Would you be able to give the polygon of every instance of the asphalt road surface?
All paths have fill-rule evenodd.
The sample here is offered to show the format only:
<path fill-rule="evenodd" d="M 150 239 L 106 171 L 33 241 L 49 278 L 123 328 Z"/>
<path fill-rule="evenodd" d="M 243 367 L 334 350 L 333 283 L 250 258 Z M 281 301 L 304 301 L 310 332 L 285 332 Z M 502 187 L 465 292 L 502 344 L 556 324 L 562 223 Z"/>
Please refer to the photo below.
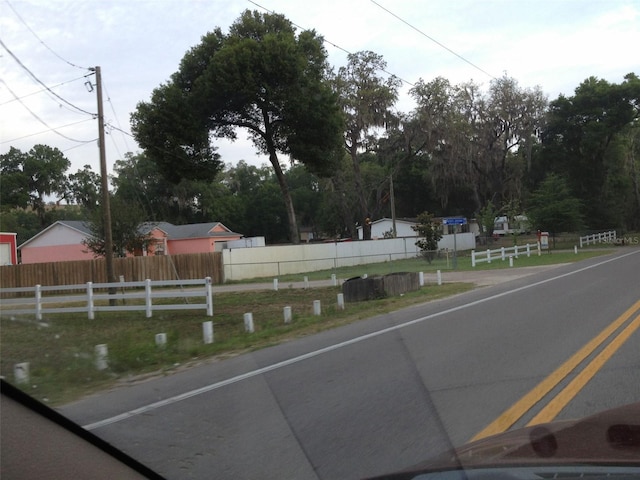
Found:
<path fill-rule="evenodd" d="M 524 276 L 511 275 L 506 282 L 490 281 L 472 292 L 364 320 L 347 326 L 244 355 L 207 363 L 172 375 L 119 388 L 64 407 L 62 412 L 170 479 L 200 478 L 321 479 L 360 478 L 406 468 L 471 438 L 523 426 L 539 417 L 545 420 L 575 418 L 640 399 L 640 249 L 622 248 L 612 255 L 546 269 Z"/>

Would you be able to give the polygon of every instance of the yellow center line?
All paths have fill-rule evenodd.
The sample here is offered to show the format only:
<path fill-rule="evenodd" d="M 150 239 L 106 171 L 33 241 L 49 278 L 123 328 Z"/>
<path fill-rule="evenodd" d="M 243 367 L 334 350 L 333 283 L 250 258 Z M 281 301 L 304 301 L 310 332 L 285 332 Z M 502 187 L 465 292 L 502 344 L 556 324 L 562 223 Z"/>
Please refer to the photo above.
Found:
<path fill-rule="evenodd" d="M 584 387 L 613 355 L 628 339 L 640 326 L 640 314 L 618 335 L 553 399 L 530 421 L 528 425 L 534 425 L 540 423 L 551 422 L 560 412 Z"/>
<path fill-rule="evenodd" d="M 596 349 L 637 311 L 640 307 L 640 299 L 604 329 L 595 337 L 535 387 L 505 411 L 490 424 L 473 437 L 470 441 L 476 440 L 506 431 L 546 395 Z"/>

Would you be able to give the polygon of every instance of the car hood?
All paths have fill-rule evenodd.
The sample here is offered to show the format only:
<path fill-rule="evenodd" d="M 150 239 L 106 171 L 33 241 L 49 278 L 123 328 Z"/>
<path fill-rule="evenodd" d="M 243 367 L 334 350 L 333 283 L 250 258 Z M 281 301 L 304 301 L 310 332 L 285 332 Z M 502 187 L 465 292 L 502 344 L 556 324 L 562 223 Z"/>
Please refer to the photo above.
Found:
<path fill-rule="evenodd" d="M 402 472 L 377 478 L 401 479 L 414 477 L 416 473 L 425 472 L 495 468 L 511 468 L 519 466 L 540 466 L 549 465 L 558 466 L 579 465 L 624 466 L 638 467 L 637 474 L 640 478 L 640 402 L 604 411 L 581 419 L 540 424 L 510 431 L 475 441 L 454 449 Z"/>

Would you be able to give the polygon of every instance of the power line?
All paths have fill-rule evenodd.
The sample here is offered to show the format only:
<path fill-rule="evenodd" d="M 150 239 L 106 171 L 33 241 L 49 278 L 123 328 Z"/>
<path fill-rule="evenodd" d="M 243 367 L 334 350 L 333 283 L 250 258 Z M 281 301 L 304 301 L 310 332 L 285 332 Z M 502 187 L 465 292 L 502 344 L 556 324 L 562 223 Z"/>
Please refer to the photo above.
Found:
<path fill-rule="evenodd" d="M 403 23 L 449 52 L 470 65 L 474 68 L 493 79 L 497 79 L 495 77 L 481 68 L 454 51 L 435 39 L 416 27 L 381 5 L 374 0 L 369 0 L 374 4 Z"/>
<path fill-rule="evenodd" d="M 19 137 L 9 140 L 4 140 L 0 143 L 11 143 L 17 141 L 34 136 L 40 135 L 52 131 L 52 129 L 49 129 L 34 133 L 33 133 Z M 90 121 L 93 121 L 93 119 L 83 119 L 83 120 L 55 127 L 55 129 L 60 129 L 76 125 Z M 86 142 L 81 142 L 81 144 L 91 142 L 90 141 Z"/>
<path fill-rule="evenodd" d="M 117 122 L 118 128 L 119 126 L 118 131 L 123 132 L 124 132 L 120 123 L 119 118 L 115 110 L 115 108 L 108 91 L 105 83 L 103 80 L 103 87 L 107 96 L 107 100 L 114 115 L 115 121 Z M 131 151 L 126 138 L 123 134 L 123 138 L 127 151 Z M 117 151 L 117 146 L 116 149 Z"/>
<path fill-rule="evenodd" d="M 61 56 L 57 53 L 44 42 L 26 22 L 9 1 L 10 0 L 5 0 L 5 1 L 17 17 L 33 35 L 39 42 L 53 54 L 58 58 L 69 65 L 76 68 L 85 70 L 89 70 L 89 68 L 79 66 L 67 60 Z"/>
<path fill-rule="evenodd" d="M 87 141 L 83 140 L 78 140 L 67 136 L 59 132 L 54 128 L 49 125 L 27 106 L 13 91 L 4 80 L 0 79 L 0 80 L 14 97 L 30 114 L 51 131 L 64 138 L 71 141 L 81 143 L 89 143 L 93 141 L 92 139 Z"/>
<path fill-rule="evenodd" d="M 348 54 L 349 55 L 353 55 L 353 53 L 342 47 L 328 40 L 323 36 L 322 38 L 324 42 Z M 385 69 L 378 69 L 387 74 L 397 78 L 404 83 L 410 86 L 414 86 L 414 84 L 391 72 Z M 268 9 L 252 0 L 248 0 L 249 2 L 271 14 L 276 14 L 277 12 Z M 290 20 L 289 21 L 291 24 L 304 31 L 309 31 L 309 29 L 301 26 Z"/>
<path fill-rule="evenodd" d="M 47 91 L 66 104 L 79 111 L 83 113 L 88 114 L 92 116 L 96 116 L 96 114 L 88 111 L 76 106 L 54 92 L 45 84 L 23 64 L 20 60 L 4 43 L 0 38 L 0 44 L 7 52 L 31 77 L 35 81 L 39 84 L 43 86 Z"/>
<path fill-rule="evenodd" d="M 87 77 L 87 75 L 83 75 L 85 76 L 74 78 L 74 79 L 59 83 L 50 87 L 51 89 L 77 81 L 83 79 Z M 45 89 L 40 89 L 42 90 L 35 91 L 24 95 L 20 97 L 19 98 L 19 99 L 23 99 L 43 92 L 47 90 Z M 14 98 L 14 99 L 6 101 L 2 103 L 0 103 L 0 106 L 11 103 L 18 100 L 18 99 Z"/>

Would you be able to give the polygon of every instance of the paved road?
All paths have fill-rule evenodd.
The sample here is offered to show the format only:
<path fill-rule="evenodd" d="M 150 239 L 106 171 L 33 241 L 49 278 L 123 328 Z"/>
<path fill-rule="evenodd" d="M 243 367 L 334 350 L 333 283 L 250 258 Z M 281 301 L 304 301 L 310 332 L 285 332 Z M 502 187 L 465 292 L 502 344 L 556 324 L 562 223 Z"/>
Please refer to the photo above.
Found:
<path fill-rule="evenodd" d="M 494 275 L 510 275 L 507 281 L 485 279 L 486 288 L 373 318 L 285 344 L 201 366 L 167 377 L 148 381 L 89 398 L 64 408 L 63 412 L 170 478 L 357 478 L 403 468 L 419 462 L 453 444 L 461 444 L 503 416 L 506 409 L 519 403 L 526 393 L 538 390 L 548 377 L 617 318 L 620 326 L 610 338 L 620 336 L 640 312 L 640 250 L 625 248 L 614 255 L 517 275 L 515 271 L 490 272 Z M 640 399 L 640 361 L 637 354 L 640 334 L 636 329 L 595 375 L 561 410 L 557 418 L 580 416 Z M 603 351 L 603 344 L 525 411 L 512 427 L 525 425 L 578 376 L 592 358 Z M 621 321 L 621 315 L 636 303 L 628 319 Z"/>

